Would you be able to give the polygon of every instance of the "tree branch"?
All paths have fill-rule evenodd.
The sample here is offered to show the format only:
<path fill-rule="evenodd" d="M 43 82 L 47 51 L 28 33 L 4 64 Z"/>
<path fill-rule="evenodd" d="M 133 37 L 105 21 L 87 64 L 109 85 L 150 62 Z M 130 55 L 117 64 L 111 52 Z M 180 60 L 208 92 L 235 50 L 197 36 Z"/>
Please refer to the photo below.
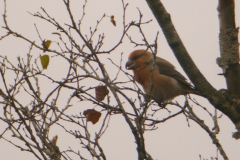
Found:
<path fill-rule="evenodd" d="M 198 91 L 205 97 L 210 97 L 214 94 L 216 93 L 216 88 L 215 90 L 212 86 L 205 78 L 194 63 L 186 49 L 179 36 L 171 20 L 170 15 L 166 10 L 160 0 L 146 0 L 155 17 L 159 24 L 166 38 L 168 43 L 177 59 L 188 76 L 195 86 Z"/>

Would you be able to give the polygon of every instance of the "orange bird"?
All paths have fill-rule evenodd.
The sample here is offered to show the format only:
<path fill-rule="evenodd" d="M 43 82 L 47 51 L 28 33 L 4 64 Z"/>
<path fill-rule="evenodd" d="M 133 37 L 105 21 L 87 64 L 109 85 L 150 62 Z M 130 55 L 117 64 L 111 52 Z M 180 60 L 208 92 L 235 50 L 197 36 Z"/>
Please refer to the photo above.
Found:
<path fill-rule="evenodd" d="M 126 63 L 126 69 L 131 70 L 133 70 L 134 74 L 134 78 L 143 88 L 146 94 L 151 95 L 151 98 L 156 101 L 159 105 L 163 102 L 170 100 L 177 96 L 181 95 L 185 95 L 191 93 L 197 94 L 197 92 L 190 83 L 187 82 L 185 77 L 175 69 L 175 67 L 169 62 L 159 57 L 156 57 L 155 61 L 155 65 L 153 67 L 154 61 L 154 57 L 152 53 L 148 51 L 144 50 L 137 50 L 132 52 L 129 56 L 128 60 Z M 154 84 L 153 85 L 152 89 L 150 89 L 151 84 Z"/>

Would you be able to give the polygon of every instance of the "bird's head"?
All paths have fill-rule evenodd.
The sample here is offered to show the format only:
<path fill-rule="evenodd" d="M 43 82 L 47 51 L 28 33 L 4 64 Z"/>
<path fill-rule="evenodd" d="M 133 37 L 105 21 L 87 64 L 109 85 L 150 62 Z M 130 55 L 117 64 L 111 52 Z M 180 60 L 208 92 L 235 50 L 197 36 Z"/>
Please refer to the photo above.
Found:
<path fill-rule="evenodd" d="M 129 56 L 128 61 L 127 61 L 125 66 L 127 70 L 135 70 L 143 68 L 151 61 L 153 60 L 153 56 L 151 52 L 144 50 L 135 50 L 137 51 L 133 51 Z"/>

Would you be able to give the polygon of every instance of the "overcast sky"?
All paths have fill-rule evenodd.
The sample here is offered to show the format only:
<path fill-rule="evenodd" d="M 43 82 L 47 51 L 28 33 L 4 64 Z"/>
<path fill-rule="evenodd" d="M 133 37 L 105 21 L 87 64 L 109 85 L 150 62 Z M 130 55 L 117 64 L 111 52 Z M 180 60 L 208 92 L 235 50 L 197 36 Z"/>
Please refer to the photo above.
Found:
<path fill-rule="evenodd" d="M 226 88 L 225 78 L 216 74 L 223 72 L 216 63 L 216 58 L 219 57 L 219 43 L 218 39 L 219 29 L 219 25 L 217 7 L 217 0 L 203 0 L 199 1 L 185 0 L 162 0 L 167 10 L 171 15 L 172 20 L 184 44 L 192 58 L 200 70 L 211 84 L 217 89 Z M 190 127 L 188 127 L 185 116 L 181 115 L 159 125 L 157 131 L 145 132 L 146 148 L 149 153 L 154 159 L 175 160 L 192 160 L 199 159 L 199 153 L 204 158 L 216 157 L 216 148 L 213 144 L 207 133 L 201 129 L 198 125 L 190 120 Z M 41 6 L 53 17 L 61 23 L 70 23 L 69 17 L 62 1 L 58 0 L 24 0 L 20 1 L 12 0 L 7 0 L 7 17 L 8 23 L 11 29 L 41 44 L 33 24 L 36 23 L 43 39 L 50 39 L 57 42 L 59 39 L 51 33 L 57 30 L 47 23 L 32 16 L 28 12 L 32 13 L 41 12 Z M 83 22 L 81 31 L 87 34 L 90 26 L 95 27 L 96 21 L 100 19 L 104 13 L 109 16 L 114 15 L 118 27 L 113 26 L 108 18 L 105 18 L 98 29 L 98 33 L 104 32 L 106 38 L 102 50 L 107 50 L 117 43 L 122 33 L 122 12 L 123 12 L 121 0 L 88 0 L 86 8 L 86 16 Z M 137 159 L 136 146 L 131 132 L 121 115 L 112 116 L 108 129 L 100 142 L 109 160 Z M 143 15 L 143 21 L 153 20 L 152 22 L 144 26 L 143 30 L 149 42 L 153 44 L 157 32 L 160 32 L 158 39 L 158 55 L 174 64 L 181 73 L 185 75 L 169 47 L 161 30 L 144 0 L 130 0 L 124 2 L 129 4 L 126 13 L 126 22 L 138 21 L 139 17 L 137 6 Z M 219 121 L 220 129 L 220 133 L 218 137 L 230 160 L 238 160 L 240 156 L 240 142 L 232 138 L 232 132 L 236 132 L 234 126 L 224 114 Z M 25 57 L 30 45 L 23 41 L 11 36 L 0 41 L 0 55 L 6 55 L 14 62 L 17 56 Z M 18 159 L 30 160 L 35 158 L 29 153 L 23 152 L 1 139 L 0 140 L 0 151 L 1 159 L 7 160 Z M 126 38 L 120 46 L 109 55 L 105 55 L 101 58 L 111 58 L 118 63 L 122 51 L 124 65 L 130 52 L 141 47 L 137 48 Z M 62 149 L 67 149 L 70 145 L 73 147 L 79 147 L 78 142 L 72 138 L 65 138 L 67 134 L 57 128 L 50 133 L 50 137 L 59 134 L 58 146 Z M 44 73 L 59 79 L 61 72 L 65 72 L 64 63 L 59 64 L 59 61 L 52 59 L 48 68 Z M 75 19 L 81 18 L 83 0 L 71 0 L 72 8 Z M 141 36 L 137 28 L 132 28 L 129 33 L 135 41 L 141 42 Z M 199 116 L 211 127 L 213 126 L 211 120 L 205 112 L 199 110 Z M 236 25 L 240 26 L 240 2 L 236 0 Z M 213 107 L 203 98 L 197 97 L 197 100 L 211 111 L 214 111 Z M 90 124 L 89 126 L 93 133 L 98 130 L 98 125 L 94 126 Z M 3 0 L 0 0 L 0 12 L 3 16 Z M 4 35 L 7 31 L 0 27 L 0 36 Z M 39 57 L 40 51 L 35 49 L 35 57 Z M 51 83 L 44 84 L 47 94 L 47 89 Z M 4 26 L 3 20 L 0 18 L 0 26 Z M 115 75 L 115 72 L 109 68 L 109 72 Z M 50 47 L 58 47 L 54 43 Z M 177 100 L 182 101 L 182 97 L 178 97 Z M 0 126 L 6 126 L 1 121 Z M 79 109 L 72 111 L 79 112 Z M 9 133 L 8 138 L 12 139 Z M 222 160 L 220 153 L 219 160 Z M 18 140 L 16 143 L 21 144 Z M 0 88 L 2 84 L 0 80 Z M 0 133 L 4 130 L 0 129 Z M 106 62 L 106 65 L 111 63 Z"/>

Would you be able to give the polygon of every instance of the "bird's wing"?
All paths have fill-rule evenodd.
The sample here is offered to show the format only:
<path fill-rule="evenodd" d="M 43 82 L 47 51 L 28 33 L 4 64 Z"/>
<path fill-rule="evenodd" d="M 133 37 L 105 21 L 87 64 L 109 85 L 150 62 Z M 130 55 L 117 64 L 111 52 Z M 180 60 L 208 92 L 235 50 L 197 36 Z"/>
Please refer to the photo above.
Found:
<path fill-rule="evenodd" d="M 188 80 L 180 73 L 179 73 L 171 63 L 161 58 L 157 57 L 156 58 L 156 62 L 155 60 L 156 67 L 157 67 L 160 74 L 165 75 L 171 77 L 175 79 L 179 82 L 183 84 L 192 88 L 193 86 L 185 80 Z"/>

